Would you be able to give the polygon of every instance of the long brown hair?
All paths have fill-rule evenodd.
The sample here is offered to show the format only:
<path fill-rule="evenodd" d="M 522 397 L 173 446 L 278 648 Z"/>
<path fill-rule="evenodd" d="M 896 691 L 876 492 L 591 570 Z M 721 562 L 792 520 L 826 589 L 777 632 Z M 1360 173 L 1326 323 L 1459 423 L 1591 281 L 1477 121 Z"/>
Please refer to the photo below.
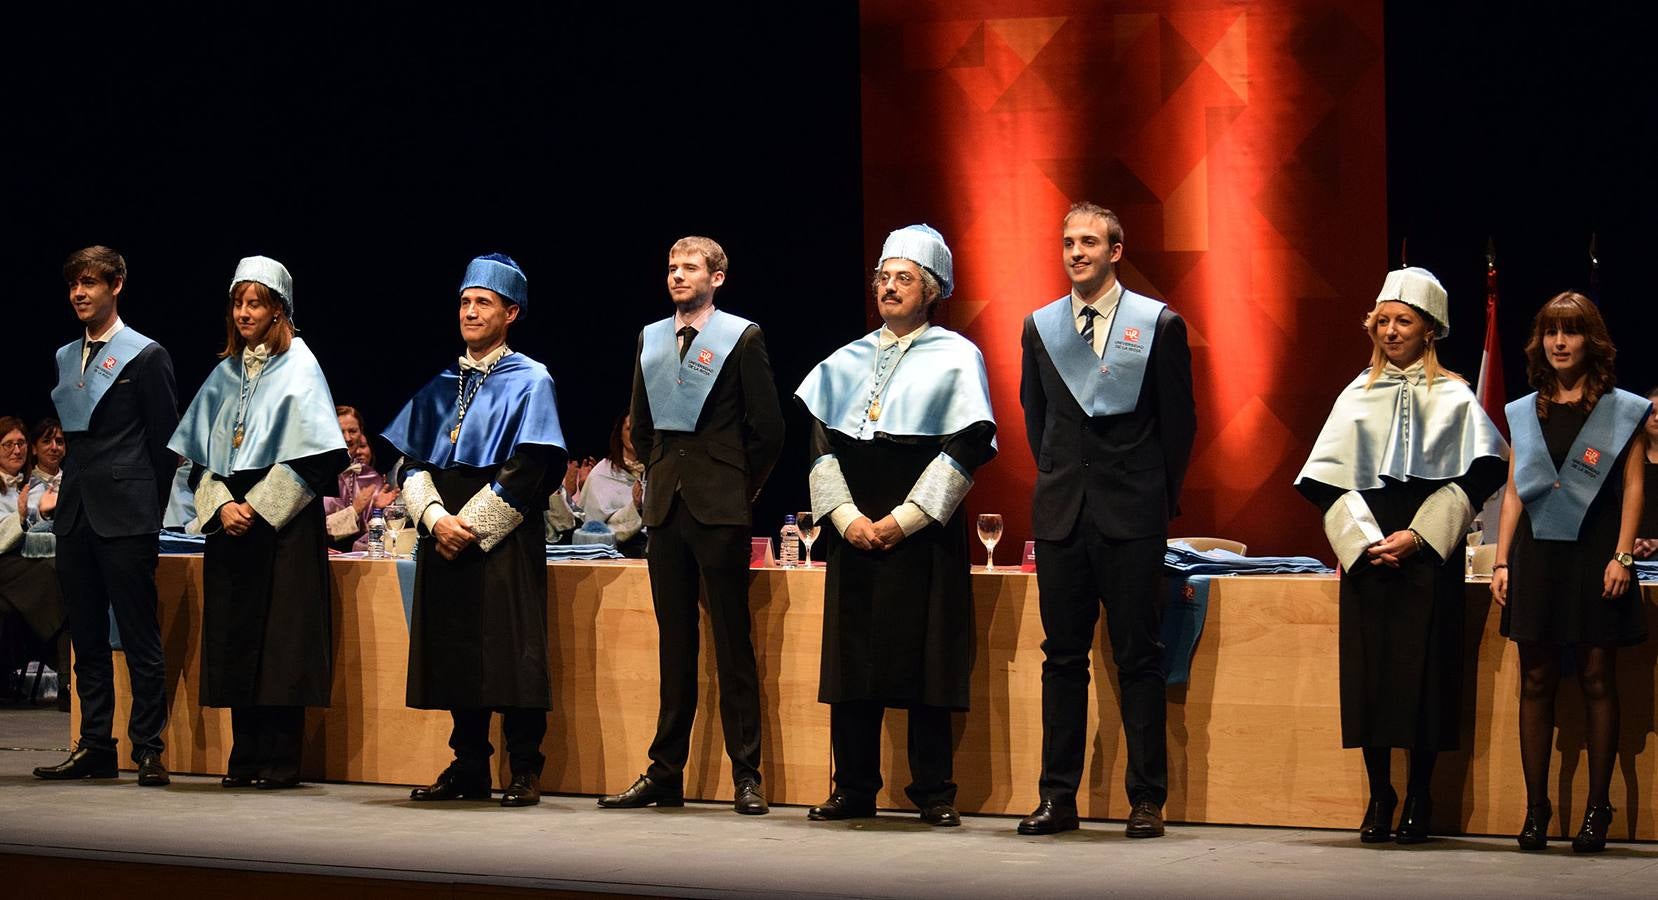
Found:
<path fill-rule="evenodd" d="M 256 296 L 269 306 L 273 307 L 280 317 L 274 321 L 267 334 L 265 343 L 272 357 L 289 350 L 294 334 L 292 323 L 286 316 L 284 305 L 278 294 L 260 282 L 244 281 L 233 285 L 227 303 L 225 319 L 226 329 L 226 347 L 218 354 L 220 359 L 240 355 L 246 346 L 235 324 L 235 299 L 244 288 L 251 288 Z"/>
<path fill-rule="evenodd" d="M 1584 347 L 1586 371 L 1582 396 L 1574 405 L 1585 413 L 1591 412 L 1601 396 L 1615 389 L 1614 363 L 1616 352 L 1603 318 L 1595 304 L 1580 292 L 1566 291 L 1556 295 L 1546 302 L 1536 315 L 1525 350 L 1528 382 L 1537 391 L 1536 412 L 1540 420 L 1547 420 L 1548 402 L 1559 390 L 1558 378 L 1544 348 L 1544 335 L 1556 326 L 1569 334 L 1582 334 L 1585 339 Z"/>

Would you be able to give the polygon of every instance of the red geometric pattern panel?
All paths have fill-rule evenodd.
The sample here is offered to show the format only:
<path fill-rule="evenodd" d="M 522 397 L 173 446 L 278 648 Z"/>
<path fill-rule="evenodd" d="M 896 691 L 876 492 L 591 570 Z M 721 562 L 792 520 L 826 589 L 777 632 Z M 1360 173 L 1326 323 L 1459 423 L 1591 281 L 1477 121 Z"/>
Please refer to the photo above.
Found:
<path fill-rule="evenodd" d="M 1002 511 L 1008 523 L 1004 546 L 1027 539 L 1033 470 L 1018 399 L 1020 323 L 1029 312 L 1069 290 L 1060 259 L 1060 219 L 1072 200 L 1090 199 L 1118 212 L 1126 232 L 1121 278 L 1128 287 L 1169 302 L 1190 324 L 1200 430 L 1174 533 L 1244 539 L 1255 553 L 1328 554 L 1315 511 L 1290 487 L 1336 394 L 1368 361 L 1369 344 L 1359 327 L 1387 267 L 1381 3 L 1176 1 L 1139 3 L 1015 0 L 864 0 L 861 12 L 865 237 L 871 259 L 889 229 L 923 219 L 941 230 L 954 249 L 957 287 L 937 321 L 974 339 L 989 365 L 1001 454 L 979 474 L 969 512 Z"/>

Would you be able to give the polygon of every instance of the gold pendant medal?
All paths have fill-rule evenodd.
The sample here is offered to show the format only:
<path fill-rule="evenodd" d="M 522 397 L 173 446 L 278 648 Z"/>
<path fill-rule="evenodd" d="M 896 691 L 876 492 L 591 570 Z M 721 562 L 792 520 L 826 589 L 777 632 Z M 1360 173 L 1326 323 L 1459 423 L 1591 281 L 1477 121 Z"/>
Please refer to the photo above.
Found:
<path fill-rule="evenodd" d="M 868 412 L 868 417 L 870 421 L 878 421 L 881 413 L 881 400 L 878 398 L 871 403 Z"/>
<path fill-rule="evenodd" d="M 458 424 L 451 430 L 449 436 L 452 444 L 458 443 L 458 437 L 460 428 Z"/>
<path fill-rule="evenodd" d="M 238 449 L 243 445 L 244 439 L 244 431 L 243 426 L 238 425 L 235 430 L 233 437 L 233 447 Z"/>

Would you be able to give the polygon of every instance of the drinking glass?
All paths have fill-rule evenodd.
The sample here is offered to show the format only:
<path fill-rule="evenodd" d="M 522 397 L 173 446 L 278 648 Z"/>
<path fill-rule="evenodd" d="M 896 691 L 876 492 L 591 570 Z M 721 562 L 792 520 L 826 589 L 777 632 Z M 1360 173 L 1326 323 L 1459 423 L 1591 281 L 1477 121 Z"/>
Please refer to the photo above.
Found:
<path fill-rule="evenodd" d="M 810 510 L 797 513 L 796 522 L 803 547 L 801 562 L 804 567 L 811 567 L 811 548 L 819 533 L 819 524 Z"/>
<path fill-rule="evenodd" d="M 397 558 L 398 554 L 397 546 L 398 536 L 406 521 L 407 515 L 405 504 L 399 499 L 384 508 L 382 514 L 386 524 L 386 529 L 385 541 L 387 553 L 391 558 Z"/>
<path fill-rule="evenodd" d="M 993 556 L 995 547 L 1003 532 L 1003 520 L 1000 514 L 987 513 L 978 515 L 977 524 L 977 530 L 979 538 L 987 550 L 986 571 L 995 569 Z"/>

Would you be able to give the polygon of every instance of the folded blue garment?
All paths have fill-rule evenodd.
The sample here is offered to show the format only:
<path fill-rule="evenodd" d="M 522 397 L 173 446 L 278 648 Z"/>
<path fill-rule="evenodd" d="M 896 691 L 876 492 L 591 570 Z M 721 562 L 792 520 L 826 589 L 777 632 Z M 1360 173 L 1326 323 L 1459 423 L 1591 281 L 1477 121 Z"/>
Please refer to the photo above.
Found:
<path fill-rule="evenodd" d="M 1165 553 L 1165 569 L 1187 575 L 1330 573 L 1335 572 L 1315 558 L 1302 556 L 1281 557 L 1269 556 L 1247 557 L 1222 549 L 1199 551 L 1185 543 L 1177 542 L 1167 546 Z"/>

